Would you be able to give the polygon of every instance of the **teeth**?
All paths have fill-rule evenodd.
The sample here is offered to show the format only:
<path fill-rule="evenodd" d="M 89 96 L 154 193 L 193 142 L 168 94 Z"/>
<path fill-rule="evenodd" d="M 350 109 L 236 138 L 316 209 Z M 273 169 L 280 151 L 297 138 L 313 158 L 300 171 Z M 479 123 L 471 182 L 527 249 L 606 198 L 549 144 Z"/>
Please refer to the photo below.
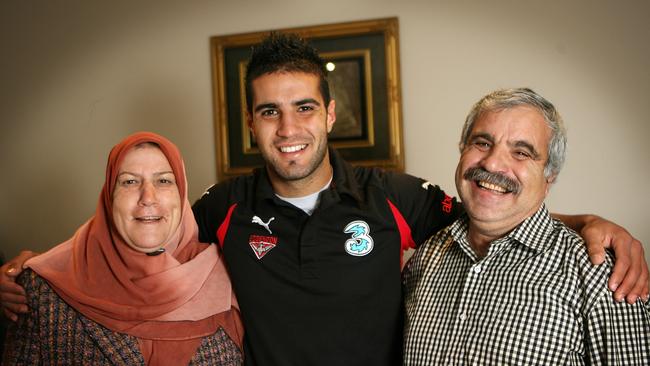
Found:
<path fill-rule="evenodd" d="M 304 144 L 299 145 L 289 146 L 280 147 L 280 150 L 284 153 L 291 153 L 299 151 L 304 149 L 308 145 Z"/>
<path fill-rule="evenodd" d="M 481 187 L 495 191 L 502 193 L 506 193 L 507 192 L 506 189 L 500 186 L 490 183 L 484 181 L 480 181 L 476 183 Z"/>
<path fill-rule="evenodd" d="M 159 220 L 162 218 L 159 216 L 147 216 L 143 217 L 138 217 L 137 220 L 144 221 L 152 221 Z"/>

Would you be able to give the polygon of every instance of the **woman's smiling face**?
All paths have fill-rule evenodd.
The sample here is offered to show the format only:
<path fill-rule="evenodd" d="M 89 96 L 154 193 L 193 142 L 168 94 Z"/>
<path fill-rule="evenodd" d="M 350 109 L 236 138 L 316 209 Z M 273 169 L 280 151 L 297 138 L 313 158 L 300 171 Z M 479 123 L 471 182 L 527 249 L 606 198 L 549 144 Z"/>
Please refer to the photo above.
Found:
<path fill-rule="evenodd" d="M 166 245 L 175 233 L 180 223 L 181 215 L 181 199 L 175 176 L 167 159 L 160 149 L 152 144 L 142 144 L 132 148 L 126 154 L 119 168 L 116 182 L 112 195 L 112 209 L 113 221 L 118 232 L 126 243 L 135 250 L 142 252 L 152 252 Z"/>

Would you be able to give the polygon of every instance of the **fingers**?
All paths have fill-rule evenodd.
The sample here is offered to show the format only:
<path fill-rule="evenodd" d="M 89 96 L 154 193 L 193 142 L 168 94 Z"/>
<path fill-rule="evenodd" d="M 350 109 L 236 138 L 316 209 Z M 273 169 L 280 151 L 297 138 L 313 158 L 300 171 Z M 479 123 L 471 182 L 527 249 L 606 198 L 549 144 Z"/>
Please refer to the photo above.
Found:
<path fill-rule="evenodd" d="M 14 263 L 15 267 L 18 271 L 19 272 L 15 275 L 17 276 L 25 267 L 24 265 L 27 260 L 33 257 L 38 255 L 39 253 L 27 250 L 22 250 L 19 255 L 10 261 L 8 262 L 10 263 Z"/>
<path fill-rule="evenodd" d="M 647 303 L 650 299 L 650 274 L 646 265 L 643 262 L 643 269 L 638 281 L 636 285 L 632 290 L 630 294 L 626 298 L 629 304 L 635 302 L 638 296 L 642 301 Z"/>
<path fill-rule="evenodd" d="M 618 302 L 623 302 L 628 295 L 632 296 L 631 292 L 636 284 L 640 274 L 640 269 L 636 261 L 632 260 L 628 262 L 625 260 L 619 260 L 617 257 L 615 265 L 615 269 L 621 263 L 626 262 L 629 266 L 628 270 L 624 273 L 620 272 L 616 273 L 614 272 L 610 277 L 609 284 L 610 290 L 614 291 L 614 299 Z M 636 301 L 636 295 L 635 298 L 632 302 Z"/>
<path fill-rule="evenodd" d="M 649 276 L 644 257 L 643 248 L 641 244 L 638 240 L 634 240 L 629 244 L 630 252 L 629 257 L 616 258 L 614 271 L 610 277 L 609 286 L 614 293 L 614 299 L 619 302 L 626 301 L 631 304 L 635 302 L 640 298 L 647 299 L 649 290 L 648 278 Z M 623 265 L 629 265 L 626 271 L 623 271 Z M 622 268 L 616 268 L 620 264 Z"/>
<path fill-rule="evenodd" d="M 25 262 L 29 259 L 33 257 L 38 255 L 38 253 L 31 251 L 21 251 L 19 255 L 6 263 L 0 267 L 0 276 L 4 276 L 0 280 L 0 284 L 8 281 L 15 282 L 15 278 L 23 271 Z"/>
<path fill-rule="evenodd" d="M 615 258 L 614 267 L 608 283 L 609 288 L 613 293 L 614 299 L 619 302 L 623 302 L 625 297 L 634 286 L 640 273 L 640 268 L 634 265 L 632 251 L 633 247 L 632 236 L 626 237 L 617 237 L 609 243 L 615 253 Z"/>
<path fill-rule="evenodd" d="M 38 254 L 29 251 L 23 251 L 17 257 L 0 267 L 0 308 L 5 317 L 13 321 L 17 320 L 19 314 L 28 312 L 26 295 L 24 289 L 15 282 L 16 277 L 22 272 L 24 263 L 28 259 Z"/>
<path fill-rule="evenodd" d="M 24 313 L 28 311 L 24 289 L 15 283 L 15 272 L 19 272 L 9 263 L 0 267 L 0 307 L 4 316 L 12 321 L 17 321 L 19 313 Z"/>
<path fill-rule="evenodd" d="M 28 308 L 26 304 L 26 299 L 24 296 L 14 295 L 8 295 L 3 297 L 2 304 L 3 302 L 2 310 L 5 317 L 13 321 L 17 320 L 19 314 L 23 314 L 28 312 Z"/>
<path fill-rule="evenodd" d="M 594 247 L 588 246 L 587 249 L 590 260 L 593 265 L 599 265 L 603 263 L 605 259 L 605 251 L 604 247 L 600 246 L 601 247 Z"/>
<path fill-rule="evenodd" d="M 21 296 L 19 297 L 25 298 L 25 292 L 23 288 L 19 285 L 15 283 L 15 279 L 5 276 L 1 276 L 4 277 L 0 281 L 0 302 L 1 300 L 4 306 L 4 300 L 14 300 L 16 296 Z"/>
<path fill-rule="evenodd" d="M 605 249 L 609 244 L 607 239 L 598 228 L 599 227 L 590 226 L 582 229 L 581 235 L 584 239 L 587 250 L 590 260 L 594 265 L 598 265 L 602 264 L 605 260 Z"/>
<path fill-rule="evenodd" d="M 617 253 L 615 259 L 614 266 L 608 282 L 608 287 L 614 294 L 614 299 L 619 302 L 623 301 L 625 296 L 633 286 L 639 274 L 639 269 L 635 270 L 633 265 L 632 267 L 632 260 L 630 254 L 618 256 L 621 253 Z"/>
<path fill-rule="evenodd" d="M 628 303 L 633 304 L 639 297 L 644 301 L 648 300 L 649 287 L 648 278 L 649 277 L 648 268 L 645 262 L 644 251 L 641 243 L 636 240 L 635 239 L 632 250 L 633 263 L 632 267 L 634 268 L 629 271 L 631 274 L 636 273 L 638 268 L 638 278 L 632 277 L 631 280 L 636 279 L 636 281 L 629 291 L 623 289 L 622 293 L 625 294 L 625 298 Z"/>
<path fill-rule="evenodd" d="M 19 286 L 15 284 L 15 278 L 22 270 L 16 267 L 14 263 L 10 262 L 11 263 L 7 263 L 0 267 L 0 299 L 2 299 L 6 292 L 23 295 L 25 295 L 24 290 Z"/>
<path fill-rule="evenodd" d="M 0 299 L 2 312 L 6 318 L 12 321 L 16 321 L 18 318 L 18 314 L 26 313 L 28 312 L 28 308 L 26 304 L 27 299 L 24 295 L 13 293 L 5 292 L 6 287 L 1 290 Z M 20 290 L 22 290 L 21 286 L 14 285 Z"/>
<path fill-rule="evenodd" d="M 9 310 L 4 309 L 3 308 L 2 313 L 6 319 L 8 319 L 11 321 L 16 322 L 18 319 L 17 315 L 14 313 L 7 311 Z"/>

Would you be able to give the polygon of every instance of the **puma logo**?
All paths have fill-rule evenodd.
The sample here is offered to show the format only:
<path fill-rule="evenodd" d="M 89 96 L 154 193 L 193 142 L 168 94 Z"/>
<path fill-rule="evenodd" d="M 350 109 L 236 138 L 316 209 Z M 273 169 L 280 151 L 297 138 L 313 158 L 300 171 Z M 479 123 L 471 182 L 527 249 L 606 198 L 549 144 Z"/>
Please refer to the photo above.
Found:
<path fill-rule="evenodd" d="M 271 234 L 272 234 L 272 232 L 269 227 L 270 223 L 274 220 L 274 217 L 272 217 L 265 223 L 261 218 L 257 216 L 253 216 L 252 221 L 252 223 L 254 223 L 258 224 L 262 226 Z"/>

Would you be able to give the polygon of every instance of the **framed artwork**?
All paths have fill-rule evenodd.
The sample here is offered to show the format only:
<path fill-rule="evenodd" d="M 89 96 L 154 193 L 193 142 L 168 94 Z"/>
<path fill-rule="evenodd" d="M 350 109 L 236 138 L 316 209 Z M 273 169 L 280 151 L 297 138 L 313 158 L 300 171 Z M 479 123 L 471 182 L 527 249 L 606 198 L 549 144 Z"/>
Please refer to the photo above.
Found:
<path fill-rule="evenodd" d="M 314 46 L 327 64 L 331 97 L 336 101 L 336 121 L 328 139 L 329 145 L 333 147 L 349 162 L 356 165 L 377 166 L 392 170 L 403 171 L 404 167 L 398 44 L 398 18 L 372 20 L 274 30 L 280 32 L 290 32 L 298 34 Z M 211 44 L 217 172 L 219 180 L 249 172 L 254 168 L 263 165 L 263 160 L 246 123 L 245 76 L 246 65 L 252 46 L 260 42 L 270 31 L 211 37 Z"/>

